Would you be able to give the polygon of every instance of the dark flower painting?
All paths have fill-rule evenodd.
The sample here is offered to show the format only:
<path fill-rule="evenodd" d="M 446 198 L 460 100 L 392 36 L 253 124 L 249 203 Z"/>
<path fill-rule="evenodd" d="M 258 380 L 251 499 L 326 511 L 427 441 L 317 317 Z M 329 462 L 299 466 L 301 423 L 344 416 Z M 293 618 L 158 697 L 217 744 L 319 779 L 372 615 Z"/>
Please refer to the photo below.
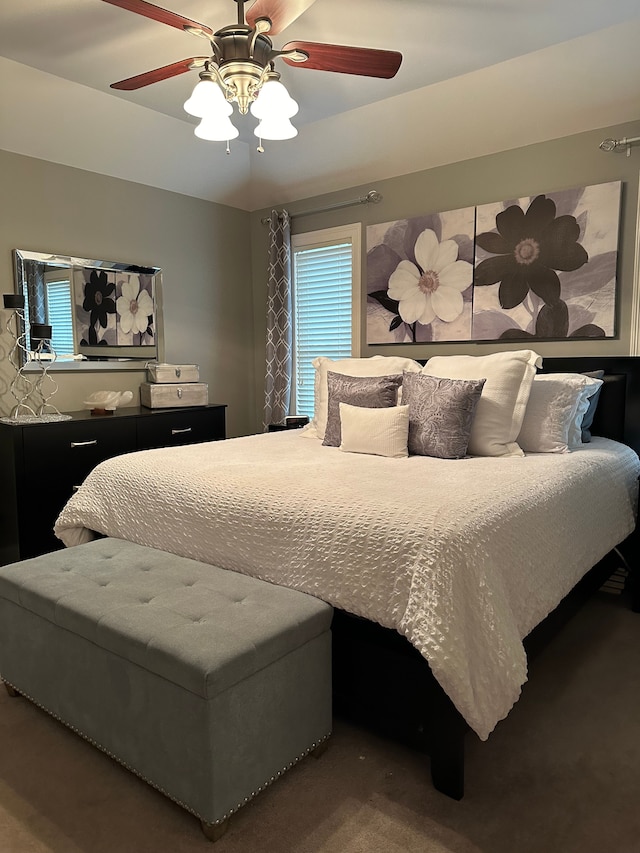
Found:
<path fill-rule="evenodd" d="M 74 268 L 73 275 L 75 310 L 74 322 L 76 336 L 80 346 L 127 347 L 154 347 L 155 337 L 153 278 L 151 274 L 135 272 L 88 268 Z"/>
<path fill-rule="evenodd" d="M 617 261 L 621 182 L 610 182 L 374 225 L 367 227 L 367 340 L 369 344 L 449 341 L 538 340 L 606 338 L 615 336 Z"/>
<path fill-rule="evenodd" d="M 472 332 L 472 340 L 500 340 L 590 338 L 612 337 L 615 333 L 616 274 L 621 182 L 603 184 L 545 194 L 494 204 L 479 206 L 476 211 L 476 224 Z"/>

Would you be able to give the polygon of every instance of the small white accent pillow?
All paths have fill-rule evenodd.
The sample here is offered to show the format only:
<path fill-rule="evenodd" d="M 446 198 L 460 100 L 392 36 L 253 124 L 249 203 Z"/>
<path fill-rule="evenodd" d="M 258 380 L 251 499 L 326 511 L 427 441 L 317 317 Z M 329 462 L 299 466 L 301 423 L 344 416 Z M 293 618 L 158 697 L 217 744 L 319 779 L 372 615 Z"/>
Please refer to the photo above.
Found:
<path fill-rule="evenodd" d="M 593 395 L 601 384 L 601 380 L 595 379 L 578 374 L 553 373 L 536 376 L 533 382 L 521 430 L 518 436 L 518 443 L 525 452 L 550 453 L 564 453 L 581 444 L 581 423 L 589 404 L 589 397 Z"/>
<path fill-rule="evenodd" d="M 364 358 L 347 358 L 333 361 L 330 357 L 321 356 L 314 359 L 312 363 L 315 369 L 314 402 L 314 416 L 311 422 L 311 426 L 319 439 L 324 440 L 328 413 L 328 396 L 327 375 L 328 371 L 356 377 L 369 377 L 401 374 L 405 371 L 412 372 L 420 372 L 421 366 L 418 362 L 410 358 L 395 356 L 375 356 Z"/>
<path fill-rule="evenodd" d="M 339 403 L 342 439 L 339 450 L 347 452 L 369 454 L 397 458 L 408 457 L 409 405 L 403 405 L 385 408 L 366 408 Z"/>
<path fill-rule="evenodd" d="M 468 454 L 482 456 L 522 456 L 523 452 L 517 441 L 523 421 L 532 384 L 538 367 L 542 366 L 542 357 L 530 350 L 500 352 L 485 356 L 449 356 L 431 357 L 422 369 L 422 373 L 443 378 L 460 379 L 486 379 L 475 413 L 468 449 Z"/>

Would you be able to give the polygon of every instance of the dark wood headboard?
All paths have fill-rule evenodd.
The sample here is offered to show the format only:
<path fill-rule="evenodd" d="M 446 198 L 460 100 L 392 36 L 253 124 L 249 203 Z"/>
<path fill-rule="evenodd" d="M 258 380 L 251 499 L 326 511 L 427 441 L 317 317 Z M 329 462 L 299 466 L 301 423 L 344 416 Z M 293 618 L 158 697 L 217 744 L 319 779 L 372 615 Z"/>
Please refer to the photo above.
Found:
<path fill-rule="evenodd" d="M 594 420 L 592 434 L 611 438 L 629 444 L 640 456 L 640 358 L 628 356 L 600 357 L 593 356 L 582 357 L 551 357 L 543 359 L 542 372 L 583 372 L 603 369 L 605 371 L 604 382 Z"/>

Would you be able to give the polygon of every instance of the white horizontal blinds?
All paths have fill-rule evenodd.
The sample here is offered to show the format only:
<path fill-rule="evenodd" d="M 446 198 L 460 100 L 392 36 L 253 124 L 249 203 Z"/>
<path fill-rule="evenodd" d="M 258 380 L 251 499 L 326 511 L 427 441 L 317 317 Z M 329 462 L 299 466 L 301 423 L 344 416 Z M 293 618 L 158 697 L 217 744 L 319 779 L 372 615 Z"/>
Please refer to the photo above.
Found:
<path fill-rule="evenodd" d="M 70 355 L 74 353 L 74 346 L 72 320 L 73 312 L 71 297 L 70 280 L 50 281 L 46 282 L 47 306 L 47 314 L 48 322 L 52 327 L 52 338 L 51 343 L 56 355 Z"/>
<path fill-rule="evenodd" d="M 352 351 L 352 304 L 353 248 L 350 241 L 326 245 L 294 249 L 293 265 L 294 281 L 294 353 L 295 413 L 312 417 L 314 412 L 314 384 L 315 372 L 311 362 L 318 356 L 327 356 L 334 359 L 350 356 Z"/>

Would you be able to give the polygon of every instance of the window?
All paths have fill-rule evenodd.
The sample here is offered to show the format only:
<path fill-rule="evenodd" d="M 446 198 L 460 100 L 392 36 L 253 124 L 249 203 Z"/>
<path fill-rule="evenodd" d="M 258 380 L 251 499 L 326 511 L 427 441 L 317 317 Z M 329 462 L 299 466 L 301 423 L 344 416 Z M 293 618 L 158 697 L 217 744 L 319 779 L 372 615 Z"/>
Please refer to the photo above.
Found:
<path fill-rule="evenodd" d="M 355 224 L 292 236 L 293 322 L 293 375 L 291 409 L 293 413 L 312 417 L 314 413 L 314 385 L 315 371 L 312 365 L 313 358 L 323 355 L 335 359 L 359 354 L 360 285 L 361 225 Z"/>
<path fill-rule="evenodd" d="M 62 270 L 46 271 L 44 278 L 44 315 L 46 319 L 46 324 L 51 325 L 52 329 L 51 345 L 57 356 L 72 356 L 75 350 L 74 344 L 72 320 L 73 312 L 69 271 Z M 23 292 L 25 299 L 25 317 L 27 328 L 30 326 L 29 303 L 26 280 L 23 285 Z"/>

